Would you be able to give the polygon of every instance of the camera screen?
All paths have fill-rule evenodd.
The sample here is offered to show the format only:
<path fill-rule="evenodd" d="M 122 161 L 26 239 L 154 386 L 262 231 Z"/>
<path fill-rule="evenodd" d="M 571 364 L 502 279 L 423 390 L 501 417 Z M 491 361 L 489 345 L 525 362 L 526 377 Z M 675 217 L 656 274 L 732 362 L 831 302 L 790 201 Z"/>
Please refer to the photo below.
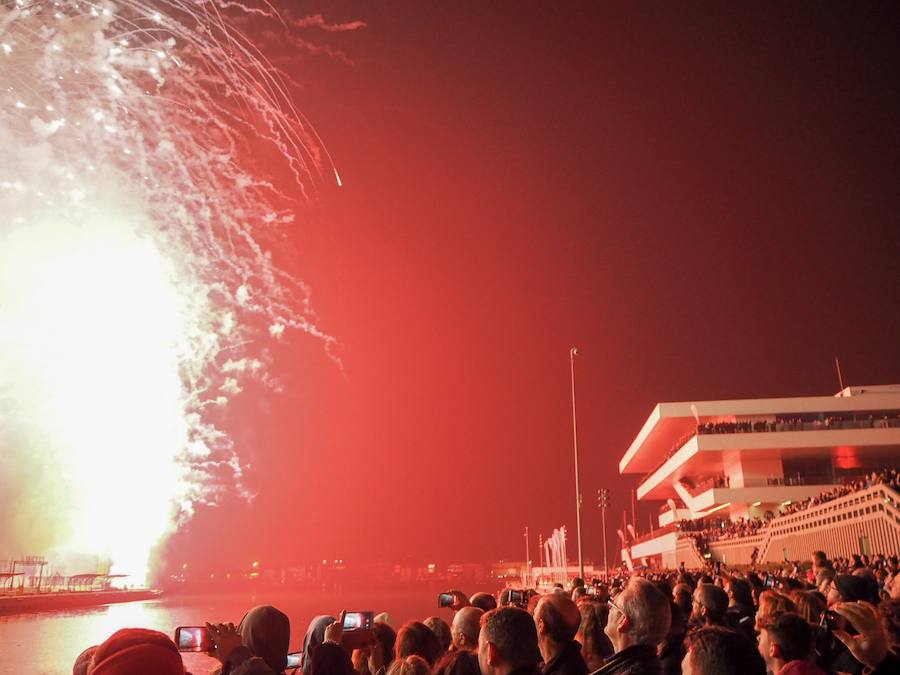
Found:
<path fill-rule="evenodd" d="M 452 606 L 454 597 L 452 593 L 441 593 L 439 596 L 439 607 L 448 607 Z"/>
<path fill-rule="evenodd" d="M 344 612 L 343 628 L 345 631 L 362 630 L 372 629 L 374 614 L 373 612 Z"/>
<path fill-rule="evenodd" d="M 213 646 L 206 626 L 192 626 L 190 627 L 180 627 L 176 629 L 176 641 L 179 651 L 190 652 L 202 652 L 209 651 Z"/>

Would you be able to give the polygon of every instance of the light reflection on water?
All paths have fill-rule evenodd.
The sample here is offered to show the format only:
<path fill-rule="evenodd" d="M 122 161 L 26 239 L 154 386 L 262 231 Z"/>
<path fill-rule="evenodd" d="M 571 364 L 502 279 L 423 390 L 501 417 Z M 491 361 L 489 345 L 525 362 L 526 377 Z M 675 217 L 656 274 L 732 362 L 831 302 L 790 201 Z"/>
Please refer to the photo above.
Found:
<path fill-rule="evenodd" d="M 437 592 L 421 588 L 413 590 L 381 592 L 364 591 L 324 593 L 320 592 L 298 593 L 261 592 L 256 594 L 206 595 L 171 597 L 78 610 L 0 617 L 0 673 L 70 674 L 75 657 L 87 647 L 101 642 L 119 628 L 139 626 L 159 630 L 171 636 L 178 625 L 197 625 L 209 621 L 231 621 L 237 624 L 245 612 L 255 605 L 272 604 L 286 613 L 291 621 L 291 650 L 299 650 L 308 624 L 318 614 L 339 614 L 342 609 L 353 611 L 389 611 L 397 628 L 403 621 L 437 615 L 449 621 L 449 610 L 437 610 Z M 195 675 L 206 675 L 217 665 L 216 661 L 202 654 L 184 654 L 186 668 Z"/>

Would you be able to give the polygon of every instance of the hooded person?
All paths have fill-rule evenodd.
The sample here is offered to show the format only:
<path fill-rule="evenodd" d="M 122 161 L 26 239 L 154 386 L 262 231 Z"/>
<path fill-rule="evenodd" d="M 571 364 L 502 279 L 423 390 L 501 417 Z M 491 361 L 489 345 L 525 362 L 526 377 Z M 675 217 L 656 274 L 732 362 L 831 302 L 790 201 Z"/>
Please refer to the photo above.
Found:
<path fill-rule="evenodd" d="M 125 628 L 117 631 L 95 649 L 87 672 L 91 675 L 145 675 L 150 672 L 156 675 L 185 675 L 183 661 L 175 643 L 166 635 L 158 631 L 140 628 Z"/>
<path fill-rule="evenodd" d="M 312 671 L 313 658 L 316 648 L 323 644 L 325 639 L 325 632 L 326 628 L 337 620 L 335 617 L 327 615 L 320 615 L 313 618 L 308 627 L 304 640 L 302 650 L 302 671 L 303 675 L 311 675 Z"/>
<path fill-rule="evenodd" d="M 289 618 L 279 610 L 269 605 L 263 605 L 252 608 L 242 619 L 238 629 L 241 635 L 243 645 L 247 647 L 253 655 L 262 659 L 275 673 L 281 673 L 286 669 L 290 638 L 290 625 Z"/>

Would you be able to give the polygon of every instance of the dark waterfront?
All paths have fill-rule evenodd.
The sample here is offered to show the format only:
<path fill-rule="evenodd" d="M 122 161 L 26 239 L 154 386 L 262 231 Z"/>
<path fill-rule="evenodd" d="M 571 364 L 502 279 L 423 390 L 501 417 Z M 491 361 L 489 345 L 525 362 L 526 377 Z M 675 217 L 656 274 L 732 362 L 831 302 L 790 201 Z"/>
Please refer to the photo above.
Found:
<path fill-rule="evenodd" d="M 3 654 L 0 673 L 69 674 L 75 657 L 85 648 L 101 642 L 118 628 L 136 626 L 157 629 L 171 635 L 177 625 L 197 625 L 209 620 L 238 622 L 247 610 L 258 604 L 272 604 L 286 613 L 291 619 L 291 650 L 299 650 L 309 621 L 318 614 L 338 615 L 341 609 L 387 611 L 397 626 L 409 619 L 422 619 L 435 614 L 449 620 L 449 610 L 437 610 L 437 591 L 424 586 L 413 589 L 387 591 L 349 590 L 327 592 L 262 590 L 254 593 L 187 595 L 169 595 L 153 600 L 104 606 L 90 609 L 0 617 L 0 650 Z M 184 654 L 185 665 L 193 675 L 204 675 L 212 671 L 218 662 L 203 655 Z"/>

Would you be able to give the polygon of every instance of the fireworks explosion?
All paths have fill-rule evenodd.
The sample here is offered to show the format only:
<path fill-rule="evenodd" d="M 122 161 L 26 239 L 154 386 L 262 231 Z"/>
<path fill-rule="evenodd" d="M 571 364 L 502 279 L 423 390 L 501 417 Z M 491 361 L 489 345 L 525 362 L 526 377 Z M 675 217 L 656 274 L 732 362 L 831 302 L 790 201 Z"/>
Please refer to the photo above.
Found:
<path fill-rule="evenodd" d="M 114 569 L 144 579 L 151 549 L 200 501 L 213 499 L 214 478 L 226 467 L 232 483 L 239 485 L 241 464 L 228 437 L 209 420 L 208 411 L 227 404 L 248 377 L 266 378 L 266 365 L 254 345 L 295 328 L 331 344 L 331 338 L 317 329 L 306 286 L 275 267 L 263 243 L 292 219 L 274 185 L 244 167 L 248 156 L 259 153 L 282 160 L 305 199 L 325 177 L 339 179 L 314 131 L 295 110 L 281 78 L 232 20 L 250 17 L 280 21 L 273 11 L 216 0 L 121 1 L 117 3 L 0 1 L 0 315 L 0 554 L 92 555 L 111 560 Z"/>

